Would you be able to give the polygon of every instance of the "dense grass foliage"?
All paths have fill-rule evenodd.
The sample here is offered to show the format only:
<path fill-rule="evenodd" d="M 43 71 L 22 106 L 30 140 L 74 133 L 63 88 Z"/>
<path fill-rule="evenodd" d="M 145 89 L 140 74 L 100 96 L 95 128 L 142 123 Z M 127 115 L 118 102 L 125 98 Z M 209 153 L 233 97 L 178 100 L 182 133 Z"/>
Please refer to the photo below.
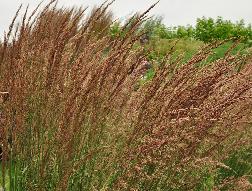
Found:
<path fill-rule="evenodd" d="M 108 8 L 111 3 L 105 3 L 94 9 L 90 16 L 84 17 L 85 9 L 58 9 L 53 0 L 40 12 L 36 9 L 30 17 L 25 13 L 19 25 L 15 28 L 13 22 L 0 48 L 0 92 L 8 92 L 8 97 L 0 102 L 1 145 L 3 152 L 1 163 L 1 185 L 12 191 L 56 190 L 60 191 L 93 190 L 140 190 L 144 191 L 161 190 L 239 190 L 251 188 L 251 154 L 252 126 L 252 60 L 250 54 L 232 54 L 232 46 L 218 59 L 208 60 L 215 50 L 225 45 L 226 41 L 204 44 L 197 41 L 188 42 L 191 46 L 184 45 L 182 41 L 174 43 L 188 51 L 192 51 L 190 57 L 185 57 L 172 46 L 164 51 L 161 57 L 153 58 L 152 76 L 142 83 L 143 79 L 149 72 L 144 65 L 153 53 L 153 46 L 162 47 L 163 40 L 152 42 L 158 44 L 140 45 L 139 41 L 145 33 L 141 28 L 151 8 L 142 14 L 137 14 L 118 30 L 115 26 Z M 157 52 L 161 52 L 162 48 L 155 48 Z M 196 48 L 200 43 L 201 49 Z M 202 64 L 207 60 L 209 64 Z"/>

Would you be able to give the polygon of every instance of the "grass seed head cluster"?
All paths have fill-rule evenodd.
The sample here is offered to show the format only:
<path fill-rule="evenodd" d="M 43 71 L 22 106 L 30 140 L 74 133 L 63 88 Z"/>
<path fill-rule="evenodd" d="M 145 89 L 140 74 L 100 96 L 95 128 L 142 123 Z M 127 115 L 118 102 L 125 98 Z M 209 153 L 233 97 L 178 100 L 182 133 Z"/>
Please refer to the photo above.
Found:
<path fill-rule="evenodd" d="M 248 56 L 227 54 L 223 58 L 206 65 L 201 65 L 221 42 L 205 46 L 187 62 L 182 64 L 182 58 L 171 59 L 172 49 L 155 69 L 155 74 L 153 78 L 137 88 L 141 76 L 139 72 L 147 55 L 143 47 L 135 46 L 143 33 L 138 29 L 147 17 L 146 15 L 153 6 L 142 14 L 136 15 L 122 27 L 123 36 L 119 35 L 112 38 L 109 34 L 109 28 L 113 23 L 112 13 L 108 11 L 110 4 L 106 2 L 86 16 L 86 9 L 57 9 L 55 1 L 51 1 L 44 9 L 36 8 L 30 16 L 25 12 L 19 25 L 14 25 L 14 20 L 0 47 L 0 91 L 8 93 L 8 99 L 1 103 L 1 143 L 3 147 L 2 173 L 9 175 L 10 186 L 12 190 L 90 190 L 165 190 L 172 189 L 189 190 L 196 187 L 205 171 L 215 171 L 226 157 L 235 150 L 251 146 L 252 76 L 252 64 Z M 3 178 L 3 184 L 7 181 Z"/>

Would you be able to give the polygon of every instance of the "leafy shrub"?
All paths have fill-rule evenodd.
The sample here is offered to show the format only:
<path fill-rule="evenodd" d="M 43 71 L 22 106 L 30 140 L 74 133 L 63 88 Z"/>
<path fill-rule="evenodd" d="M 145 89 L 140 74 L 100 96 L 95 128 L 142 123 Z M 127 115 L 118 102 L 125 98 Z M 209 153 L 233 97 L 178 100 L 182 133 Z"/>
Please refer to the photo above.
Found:
<path fill-rule="evenodd" d="M 230 21 L 226 20 L 223 20 L 223 18 L 219 17 L 215 20 L 211 18 L 206 18 L 204 17 L 200 19 L 197 19 L 197 22 L 195 30 L 195 38 L 202 41 L 206 42 L 210 42 L 214 40 L 224 40 L 232 37 L 241 38 L 242 38 L 244 42 L 246 42 L 250 39 L 252 38 L 252 34 L 251 25 L 247 26 L 245 26 L 245 24 L 243 20 L 240 21 L 235 24 Z"/>
<path fill-rule="evenodd" d="M 241 38 L 245 43 L 249 43 L 252 38 L 252 32 L 251 25 L 245 25 L 244 21 L 242 20 L 238 22 L 234 23 L 228 20 L 224 20 L 221 16 L 216 19 L 203 17 L 197 19 L 197 23 L 195 27 L 189 26 L 191 25 L 185 26 L 169 27 L 165 26 L 162 22 L 162 18 L 158 17 L 157 18 L 151 19 L 145 22 L 142 28 L 147 32 L 150 37 L 157 39 L 166 39 L 181 38 L 185 38 L 194 39 L 202 41 L 206 43 L 211 42 L 215 40 L 223 40 L 233 38 Z"/>
<path fill-rule="evenodd" d="M 149 19 L 145 22 L 143 24 L 142 29 L 146 32 L 149 37 L 149 38 L 160 39 L 169 39 L 174 38 L 176 37 L 176 33 L 174 29 L 172 28 L 167 28 L 162 22 L 162 17 L 154 17 L 153 19 Z"/>

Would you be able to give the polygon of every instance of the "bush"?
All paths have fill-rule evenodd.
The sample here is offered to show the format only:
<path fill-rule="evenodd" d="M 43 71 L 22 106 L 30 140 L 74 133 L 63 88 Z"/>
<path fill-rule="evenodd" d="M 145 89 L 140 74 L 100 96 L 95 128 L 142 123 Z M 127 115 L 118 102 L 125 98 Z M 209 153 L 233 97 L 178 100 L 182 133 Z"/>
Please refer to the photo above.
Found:
<path fill-rule="evenodd" d="M 251 39 L 252 39 L 252 33 L 251 26 L 245 26 L 245 24 L 243 20 L 240 21 L 235 24 L 230 21 L 226 20 L 225 19 L 224 21 L 222 17 L 219 17 L 215 20 L 211 18 L 206 18 L 204 17 L 200 19 L 197 19 L 197 22 L 195 30 L 195 38 L 202 41 L 206 42 L 210 42 L 214 40 L 223 40 L 231 38 L 240 38 L 244 41 L 242 42 L 246 42 Z"/>
<path fill-rule="evenodd" d="M 152 19 L 150 19 L 143 23 L 142 28 L 142 30 L 146 32 L 149 38 L 160 39 L 170 39 L 176 37 L 176 33 L 174 29 L 175 28 L 167 28 L 162 22 L 162 17 L 155 17 Z"/>
<path fill-rule="evenodd" d="M 203 17 L 197 19 L 197 23 L 195 27 L 189 26 L 166 27 L 162 22 L 162 18 L 158 17 L 153 19 L 147 20 L 142 27 L 146 31 L 150 38 L 159 39 L 167 39 L 186 38 L 199 40 L 207 43 L 211 42 L 215 40 L 224 40 L 233 38 L 237 38 L 242 39 L 243 42 L 249 44 L 252 38 L 252 32 L 251 25 L 245 25 L 244 21 L 242 20 L 238 22 L 234 23 L 228 20 L 224 20 L 221 16 L 216 19 Z"/>

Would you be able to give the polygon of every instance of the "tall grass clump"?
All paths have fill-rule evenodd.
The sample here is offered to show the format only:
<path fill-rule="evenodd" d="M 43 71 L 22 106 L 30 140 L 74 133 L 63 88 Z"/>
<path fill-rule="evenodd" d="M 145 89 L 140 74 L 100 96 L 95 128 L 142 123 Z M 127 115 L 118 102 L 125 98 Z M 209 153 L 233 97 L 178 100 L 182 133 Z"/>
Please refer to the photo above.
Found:
<path fill-rule="evenodd" d="M 133 47 L 143 33 L 138 30 L 151 8 L 142 14 L 137 14 L 121 28 L 125 35 L 109 36 L 109 28 L 113 23 L 112 16 L 108 9 L 112 2 L 106 2 L 93 10 L 89 16 L 85 16 L 86 9 L 57 9 L 55 1 L 51 1 L 44 9 L 37 8 L 29 17 L 25 12 L 19 25 L 15 29 L 14 20 L 0 47 L 0 92 L 8 92 L 8 99 L 1 103 L 1 142 L 3 150 L 2 165 L 2 186 L 9 184 L 8 190 L 156 190 L 185 190 L 215 188 L 215 172 L 221 167 L 230 168 L 223 163 L 234 151 L 251 147 L 252 65 L 248 55 L 232 55 L 227 52 L 224 57 L 203 67 L 198 67 L 220 43 L 205 46 L 187 62 L 182 64 L 184 58 L 170 59 L 173 50 L 158 64 L 153 78 L 139 87 L 138 86 L 146 57 L 144 48 L 140 46 Z M 201 177 L 211 177 L 210 182 L 204 181 Z M 224 178 L 218 181 L 218 185 L 228 181 Z"/>

